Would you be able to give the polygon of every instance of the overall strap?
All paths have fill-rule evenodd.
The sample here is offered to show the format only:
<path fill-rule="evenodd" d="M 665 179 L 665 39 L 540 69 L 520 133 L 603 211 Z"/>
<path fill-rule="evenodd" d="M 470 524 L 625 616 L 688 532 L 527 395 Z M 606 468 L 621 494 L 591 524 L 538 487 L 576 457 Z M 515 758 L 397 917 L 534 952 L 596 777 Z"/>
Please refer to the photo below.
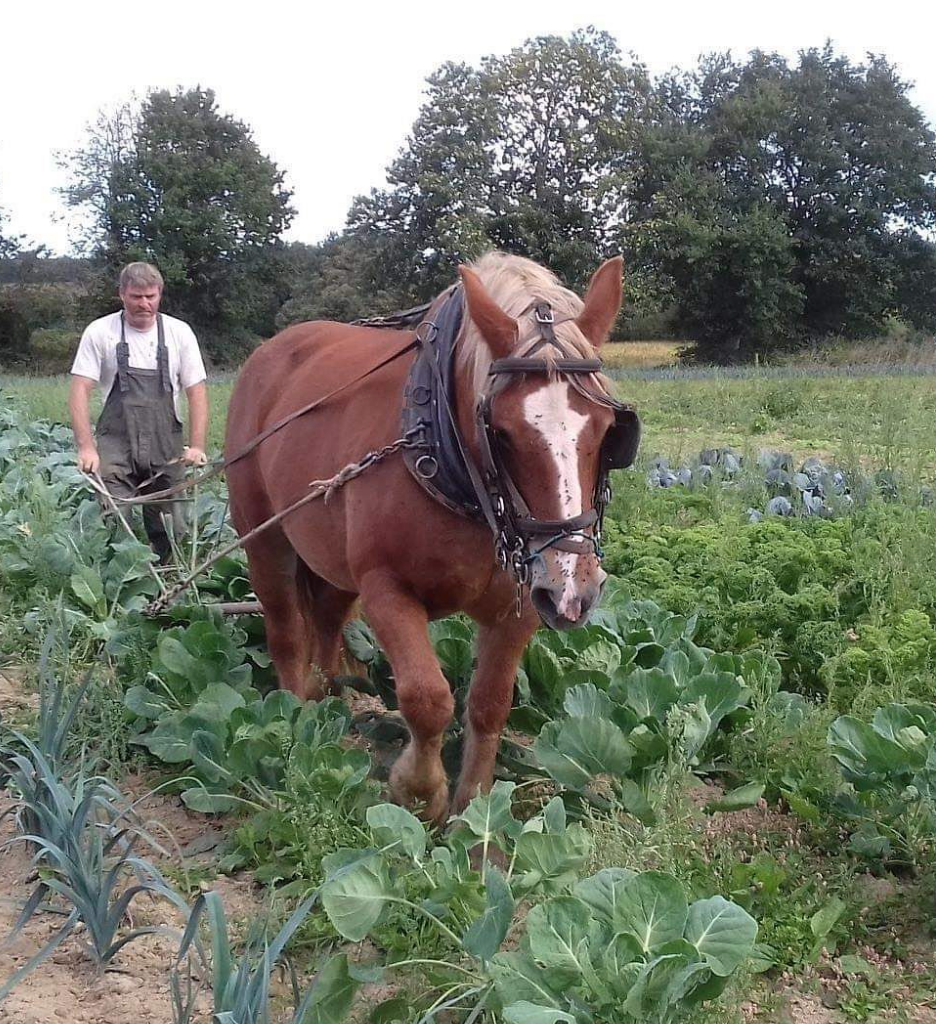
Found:
<path fill-rule="evenodd" d="M 162 391 L 170 394 L 173 389 L 169 369 L 169 360 L 168 349 L 165 343 L 164 324 L 162 314 L 157 314 L 157 368 L 159 372 Z"/>
<path fill-rule="evenodd" d="M 117 373 L 119 387 L 121 392 L 128 392 L 130 384 L 128 379 L 129 367 L 129 348 L 125 336 L 125 314 L 121 310 L 120 317 L 120 341 L 116 349 Z"/>

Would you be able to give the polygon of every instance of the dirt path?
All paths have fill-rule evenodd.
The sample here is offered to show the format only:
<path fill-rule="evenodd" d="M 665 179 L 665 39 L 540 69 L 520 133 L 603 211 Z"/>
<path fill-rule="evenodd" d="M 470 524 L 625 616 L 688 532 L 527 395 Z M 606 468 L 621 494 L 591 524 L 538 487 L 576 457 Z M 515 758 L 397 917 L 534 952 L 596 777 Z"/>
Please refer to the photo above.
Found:
<path fill-rule="evenodd" d="M 61 1024 L 64 1020 L 89 1024 L 167 1024 L 172 1019 L 168 983 L 168 966 L 178 943 L 168 936 L 146 936 L 124 948 L 114 962 L 115 969 L 100 976 L 84 948 L 83 936 L 74 934 L 40 967 L 17 986 L 0 1007 L 1 1024 Z M 0 935 L 9 934 L 18 915 L 18 906 L 32 888 L 25 881 L 30 871 L 30 859 L 24 846 L 18 843 L 0 855 Z M 63 917 L 47 913 L 36 914 L 19 936 L 0 950 L 0 978 L 7 978 L 37 953 L 62 924 Z M 179 928 L 179 916 L 170 906 L 150 903 L 144 899 L 137 903 L 133 918 L 134 926 L 163 924 Z M 15 834 L 11 818 L 6 819 L 0 832 L 0 841 L 5 841 Z M 6 796 L 0 803 L 0 811 L 10 806 Z"/>
<path fill-rule="evenodd" d="M 172 1019 L 168 972 L 178 947 L 178 935 L 185 924 L 181 914 L 170 905 L 142 897 L 134 901 L 126 926 L 167 926 L 176 934 L 145 936 L 127 945 L 115 958 L 112 968 L 100 974 L 89 954 L 80 927 L 44 963 L 18 985 L 0 1006 L 0 1024 L 60 1024 L 65 1021 L 81 1024 L 169 1024 Z M 144 797 L 138 809 L 150 832 L 172 855 L 169 859 L 153 856 L 164 870 L 169 865 L 196 868 L 215 857 L 224 838 L 224 824 L 188 812 L 177 796 L 158 794 L 146 797 L 152 788 L 151 780 L 139 775 L 120 779 L 123 791 L 132 799 Z M 26 846 L 17 843 L 0 854 L 0 937 L 9 935 L 32 885 L 26 881 L 32 871 Z M 39 951 L 62 924 L 62 915 L 38 912 L 11 943 L 0 946 L 0 980 L 5 980 Z M 262 898 L 249 876 L 241 879 L 218 877 L 209 886 L 221 894 L 229 920 L 235 928 L 263 911 Z M 0 823 L 0 845 L 17 834 L 11 816 Z M 201 1020 L 208 1020 L 210 993 L 200 997 Z M 0 814 L 12 805 L 9 796 L 0 795 Z"/>

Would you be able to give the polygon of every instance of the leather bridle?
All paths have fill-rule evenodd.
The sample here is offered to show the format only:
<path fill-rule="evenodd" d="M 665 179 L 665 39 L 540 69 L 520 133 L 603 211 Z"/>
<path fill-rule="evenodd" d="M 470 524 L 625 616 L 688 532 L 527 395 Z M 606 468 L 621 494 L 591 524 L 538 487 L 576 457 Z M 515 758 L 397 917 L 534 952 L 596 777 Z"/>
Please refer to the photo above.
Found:
<path fill-rule="evenodd" d="M 540 335 L 519 355 L 494 360 L 489 370 L 490 383 L 478 400 L 476 411 L 479 465 L 474 467 L 470 454 L 466 453 L 469 470 L 482 514 L 494 534 L 497 559 L 501 567 L 511 571 L 520 587 L 530 582 L 532 564 L 548 549 L 602 557 L 601 539 L 604 512 L 611 497 L 609 471 L 621 463 L 617 457 L 609 457 L 608 438 L 604 443 L 591 509 L 568 519 L 545 520 L 534 517 L 508 470 L 492 422 L 494 400 L 519 375 L 536 374 L 564 377 L 585 398 L 614 410 L 617 419 L 608 436 L 625 429 L 639 431 L 639 423 L 634 412 L 603 392 L 588 387 L 584 380 L 602 369 L 601 359 L 587 359 L 570 353 L 555 335 L 556 322 L 549 302 L 537 302 L 532 311 Z M 559 356 L 550 360 L 536 354 L 548 346 L 558 350 Z M 636 439 L 628 439 L 628 449 L 636 450 Z M 609 446 L 619 452 L 621 444 Z"/>

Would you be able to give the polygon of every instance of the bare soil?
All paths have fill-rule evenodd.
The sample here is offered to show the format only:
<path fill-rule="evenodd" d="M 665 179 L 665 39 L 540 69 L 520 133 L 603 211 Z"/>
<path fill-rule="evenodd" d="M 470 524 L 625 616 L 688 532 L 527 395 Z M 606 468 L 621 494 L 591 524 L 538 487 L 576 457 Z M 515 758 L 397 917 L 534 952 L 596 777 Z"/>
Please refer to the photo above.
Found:
<path fill-rule="evenodd" d="M 168 977 L 184 922 L 176 908 L 144 897 L 133 900 L 126 927 L 165 926 L 176 933 L 143 936 L 123 948 L 106 971 L 101 972 L 93 961 L 81 925 L 0 1004 L 0 1024 L 61 1024 L 65 1021 L 81 1024 L 168 1024 L 172 1019 Z M 160 865 L 195 867 L 213 855 L 224 838 L 225 824 L 188 812 L 177 796 L 151 793 L 153 781 L 139 774 L 119 779 L 122 791 L 132 800 L 140 800 L 138 810 L 152 834 L 169 856 L 152 855 Z M 16 843 L 0 851 L 0 937 L 10 935 L 24 901 L 34 886 L 30 853 L 23 843 Z M 6 980 L 40 951 L 66 920 L 62 913 L 38 912 L 14 939 L 0 945 L 0 980 Z M 28 689 L 29 669 L 7 666 L 0 669 L 0 712 L 7 721 L 36 707 L 38 697 Z M 242 880 L 219 878 L 210 886 L 221 892 L 231 920 L 248 920 L 260 910 L 260 900 L 249 877 Z M 0 822 L 0 847 L 17 835 L 12 815 Z M 12 800 L 0 793 L 0 814 L 12 807 Z M 202 995 L 199 1009 L 210 1015 L 209 993 Z"/>
<path fill-rule="evenodd" d="M 145 936 L 125 947 L 114 961 L 114 967 L 101 975 L 86 951 L 85 939 L 79 930 L 72 934 L 43 965 L 21 982 L 0 1006 L 1 1024 L 60 1024 L 63 1020 L 90 1024 L 167 1024 L 171 1019 L 167 970 L 178 943 L 169 935 Z M 33 887 L 25 882 L 31 871 L 30 857 L 24 845 L 18 843 L 0 854 L 0 934 L 9 934 L 16 920 L 21 902 Z M 5 979 L 37 953 L 65 921 L 61 914 L 37 913 L 14 940 L 0 948 L 0 977 Z M 179 928 L 178 914 L 170 907 L 140 899 L 132 912 L 134 925 L 165 925 Z M 0 831 L 0 840 L 7 841 L 14 833 L 12 818 L 6 818 Z M 4 797 L 0 809 L 5 810 L 10 802 Z"/>

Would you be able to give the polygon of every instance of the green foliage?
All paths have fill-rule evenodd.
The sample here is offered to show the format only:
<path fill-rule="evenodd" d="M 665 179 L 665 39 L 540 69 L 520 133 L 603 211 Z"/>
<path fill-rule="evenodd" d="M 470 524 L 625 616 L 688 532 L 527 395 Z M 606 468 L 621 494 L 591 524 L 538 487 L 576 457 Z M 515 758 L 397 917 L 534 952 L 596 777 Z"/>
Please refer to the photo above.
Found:
<path fill-rule="evenodd" d="M 22 240 L 20 236 L 13 235 L 6 226 L 7 215 L 4 208 L 0 205 L 0 260 L 12 259 L 19 251 Z"/>
<path fill-rule="evenodd" d="M 273 806 L 257 812 L 236 828 L 228 851 L 222 859 L 221 868 L 230 871 L 251 866 L 260 881 L 296 881 L 296 889 L 316 884 L 322 880 L 322 858 L 344 846 L 359 844 L 365 836 L 365 811 L 379 799 L 379 785 L 369 778 L 372 763 L 365 751 L 330 741 L 316 744 L 297 742 L 287 756 L 283 777 L 272 796 Z"/>
<path fill-rule="evenodd" d="M 61 373 L 67 369 L 78 337 L 77 324 L 80 288 L 76 286 L 36 282 L 30 272 L 33 261 L 22 258 L 16 262 L 22 278 L 0 288 L 0 365 L 21 367 L 30 371 Z"/>
<path fill-rule="evenodd" d="M 724 801 L 740 799 L 748 791 L 751 795 L 763 788 L 763 797 L 772 802 L 782 798 L 797 816 L 815 825 L 830 809 L 830 803 L 839 786 L 838 774 L 826 750 L 825 737 L 833 712 L 826 706 L 806 700 L 799 694 L 763 686 L 753 679 L 750 719 L 727 737 L 724 760 L 721 766 L 727 779 L 737 782 L 753 779 L 753 783 L 742 784 L 709 809 L 730 809 L 722 806 Z"/>
<path fill-rule="evenodd" d="M 525 652 L 518 688 L 520 699 L 510 718 L 514 727 L 538 734 L 532 750 L 535 763 L 559 784 L 607 807 L 599 790 L 609 786 L 617 802 L 643 821 L 653 816 L 645 792 L 653 770 L 673 758 L 697 766 L 720 725 L 741 717 L 751 695 L 744 681 L 748 676 L 766 680 L 775 692 L 779 685 L 779 664 L 755 651 L 741 658 L 717 654 L 692 642 L 696 619 L 668 613 L 651 601 L 631 601 L 628 590 L 612 584 L 606 588 L 602 606 L 588 627 L 567 633 L 538 633 Z"/>
<path fill-rule="evenodd" d="M 454 831 L 428 853 L 423 825 L 405 811 L 384 804 L 371 808 L 367 815 L 373 842 L 369 848 L 340 851 L 326 860 L 327 875 L 321 889 L 322 906 L 336 930 L 351 942 L 374 936 L 392 905 L 403 905 L 429 919 L 463 958 L 448 991 L 430 1004 L 469 1007 L 472 1002 L 492 1009 L 505 1021 L 575 1021 L 586 1011 L 594 1022 L 627 1019 L 672 1021 L 689 1007 L 717 995 L 752 950 L 758 926 L 742 908 L 719 897 L 689 903 L 678 881 L 664 873 L 607 869 L 590 878 L 580 878 L 591 847 L 582 825 L 567 823 L 562 801 L 555 797 L 540 814 L 522 823 L 511 813 L 512 784 L 498 782 L 487 796 L 476 798 L 454 822 Z M 518 900 L 546 895 L 527 916 L 520 948 L 503 951 Z M 443 962 L 401 959 L 393 964 L 398 970 L 412 962 L 435 966 L 440 989 L 453 974 Z M 496 869 L 487 858 L 494 847 L 503 855 L 507 871 Z M 468 853 L 474 847 L 485 866 L 481 872 L 471 869 Z M 406 878 L 418 878 L 422 901 L 416 902 Z"/>
<path fill-rule="evenodd" d="M 76 467 L 70 432 L 65 427 L 30 419 L 12 404 L 0 409 L 0 571 L 4 579 L 4 597 L 35 646 L 57 619 L 63 620 L 71 641 L 106 642 L 118 631 L 118 620 L 131 611 L 142 609 L 158 588 L 150 568 L 155 556 L 147 545 L 112 528 L 102 519 L 98 503 L 90 498 Z M 19 629 L 15 641 L 23 645 Z"/>
<path fill-rule="evenodd" d="M 286 256 L 290 271 L 290 297 L 277 312 L 276 327 L 280 330 L 299 321 L 327 320 L 345 323 L 394 311 L 401 305 L 397 293 L 383 291 L 375 276 L 367 244 L 355 236 L 346 234 L 340 236 L 332 234 L 314 247 L 296 243 L 288 247 Z"/>
<path fill-rule="evenodd" d="M 518 951 L 499 954 L 492 963 L 495 990 L 507 1021 L 577 1020 L 571 1014 L 582 1002 L 593 1011 L 595 1020 L 651 1020 L 665 1022 L 680 1018 L 687 1009 L 719 994 L 729 978 L 752 951 L 758 925 L 742 908 L 719 897 L 689 903 L 673 877 L 657 872 L 636 873 L 610 868 L 576 885 L 571 896 L 555 897 L 534 908 L 527 919 L 525 936 Z"/>
<path fill-rule="evenodd" d="M 35 650 L 46 624 L 64 616 L 79 668 L 103 650 L 107 662 L 84 694 L 86 702 L 102 684 L 113 693 L 126 737 L 148 742 L 164 721 L 170 770 L 188 777 L 189 800 L 260 804 L 252 816 L 229 823 L 223 869 L 251 868 L 260 881 L 286 881 L 284 899 L 303 898 L 323 884 L 336 925 L 322 907 L 304 918 L 292 938 L 318 949 L 335 942 L 337 924 L 382 949 L 407 989 L 376 1011 L 375 1019 L 429 1020 L 447 1004 L 501 1020 L 583 1019 L 626 1020 L 628 1003 L 649 1019 L 684 1010 L 662 966 L 648 971 L 642 991 L 613 989 L 647 967 L 659 944 L 607 977 L 588 953 L 556 967 L 557 949 L 539 942 L 549 934 L 573 938 L 582 876 L 613 865 L 674 875 L 685 906 L 721 891 L 763 923 L 754 966 L 799 967 L 868 937 L 849 878 L 868 864 L 925 863 L 933 836 L 920 800 L 908 805 L 916 773 L 866 791 L 843 793 L 824 739 L 833 710 L 779 688 L 778 664 L 758 647 L 778 654 L 790 684 L 830 691 L 860 722 L 887 686 L 905 705 L 932 692 L 932 510 L 910 502 L 903 486 L 890 502 L 875 500 L 841 521 L 744 523 L 745 486 L 649 495 L 642 479 L 622 474 L 609 520 L 609 563 L 627 578 L 628 593 L 609 580 L 604 606 L 587 630 L 537 635 L 518 680 L 514 726 L 537 738 L 535 748 L 506 743 L 498 772 L 537 780 L 522 790 L 524 811 L 544 786 L 561 793 L 527 823 L 504 783 L 465 812 L 441 841 L 406 811 L 380 804 L 368 756 L 347 742 L 348 714 L 329 701 L 307 735 L 289 694 L 259 695 L 264 651 L 256 622 L 224 622 L 208 608 L 178 608 L 158 622 L 141 617 L 121 556 L 98 528 L 100 514 L 68 485 L 67 434 L 4 411 L 0 436 L 1 556 L 18 565 L 0 598 L 17 628 L 25 613 Z M 786 403 L 776 382 L 686 389 L 683 421 L 706 418 L 705 402 L 729 405 L 748 395 L 787 426 L 813 409 L 811 382 L 794 392 L 808 397 Z M 804 823 L 758 810 L 737 823 L 695 815 L 679 828 L 679 791 L 689 768 L 724 779 L 726 795 L 707 809 L 718 816 L 762 796 L 784 801 Z M 473 667 L 473 631 L 459 618 L 432 624 L 432 638 L 448 680 L 461 696 Z M 393 674 L 366 627 L 355 622 L 347 637 L 370 671 L 368 685 L 393 703 Z M 243 563 L 232 558 L 203 585 L 204 597 L 246 597 Z M 338 962 L 326 968 L 341 1013 L 357 980 Z M 713 967 L 681 944 L 669 950 L 690 981 Z M 199 506 L 207 536 L 218 529 L 220 503 L 213 496 Z M 94 724 L 85 709 L 65 748 L 80 749 Z M 194 992 L 179 975 L 176 1017 L 183 1022 Z M 816 581 L 825 595 L 821 618 L 801 594 Z M 505 955 L 511 980 L 501 1001 L 494 973 Z M 791 656 L 816 630 L 812 666 Z M 884 415 L 861 385 L 850 401 Z M 779 641 L 780 621 L 793 621 L 790 645 Z M 867 653 L 871 670 L 851 665 L 854 650 Z M 23 639 L 7 634 L 7 650 L 20 652 Z M 840 842 L 842 824 L 855 834 L 850 844 Z M 614 945 L 598 930 L 602 949 Z"/>
<path fill-rule="evenodd" d="M 64 373 L 69 370 L 73 361 L 79 338 L 78 330 L 70 327 L 44 327 L 33 330 L 30 335 L 29 344 L 31 358 L 39 364 L 45 373 Z"/>
<path fill-rule="evenodd" d="M 697 354 L 725 362 L 837 334 L 860 336 L 880 330 L 895 311 L 910 324 L 932 329 L 936 250 L 927 233 L 936 215 L 936 139 L 895 68 L 878 56 L 858 65 L 827 47 L 803 51 L 795 62 L 758 50 L 740 62 L 723 53 L 704 56 L 696 68 L 651 79 L 642 65 L 625 63 L 610 36 L 588 30 L 567 38 L 536 38 L 506 55 L 486 57 L 478 66 L 445 64 L 429 79 L 427 97 L 401 154 L 388 169 L 390 186 L 355 200 L 348 219 L 367 269 L 352 274 L 358 296 L 372 286 L 403 296 L 428 298 L 449 282 L 456 264 L 495 246 L 548 264 L 573 286 L 581 286 L 601 256 L 620 247 L 627 254 L 636 314 L 645 320 L 673 311 L 679 328 L 698 341 Z M 346 260 L 344 239 L 332 244 L 336 268 Z"/>
<path fill-rule="evenodd" d="M 192 909 L 170 978 L 174 1009 L 173 1024 L 191 1024 L 194 1018 L 196 993 L 192 986 L 191 951 L 195 950 L 210 973 L 214 1019 L 221 1024 L 269 1024 L 271 1017 L 271 983 L 274 972 L 285 963 L 285 949 L 309 913 L 316 897 L 311 896 L 299 904 L 274 937 L 269 939 L 267 922 L 254 923 L 243 952 L 238 953 L 230 935 L 222 901 L 217 893 L 209 892 L 199 897 Z M 370 977 L 341 954 L 331 958 L 324 964 L 302 997 L 295 990 L 295 1005 L 290 1024 L 338 1024 L 349 1011 L 361 982 Z M 203 916 L 207 922 L 211 953 L 207 964 L 198 940 L 198 929 Z M 188 969 L 180 969 L 184 959 Z"/>
<path fill-rule="evenodd" d="M 445 63 L 429 76 L 424 103 L 382 186 L 352 201 L 346 232 L 312 247 L 285 247 L 280 239 L 293 214 L 282 173 L 262 154 L 244 123 L 220 112 L 211 89 L 154 90 L 138 105 L 129 102 L 99 114 L 82 146 L 64 158 L 66 202 L 83 215 L 83 247 L 106 270 L 82 298 L 83 315 L 100 314 L 113 300 L 113 269 L 130 257 L 155 259 L 167 277 L 167 308 L 193 321 L 214 357 L 236 363 L 275 327 L 313 318 L 351 319 L 430 297 L 451 282 L 457 265 L 495 247 L 550 265 L 569 286 L 580 288 L 601 258 L 622 249 L 627 257 L 631 304 L 620 323 L 631 336 L 642 327 L 697 339 L 697 356 L 726 362 L 842 336 L 866 337 L 898 319 L 913 330 L 933 331 L 936 257 L 931 231 L 936 215 L 936 137 L 897 69 L 880 55 L 858 64 L 827 46 L 803 51 L 794 59 L 758 50 L 739 60 L 726 53 L 705 55 L 694 68 L 653 77 L 606 33 L 586 28 L 567 37 L 543 36 L 473 65 Z M 28 305 L 0 303 L 0 358 L 27 359 L 30 329 L 79 326 L 30 316 Z M 23 248 L 0 223 L 0 261 Z"/>
<path fill-rule="evenodd" d="M 868 687 L 898 688 L 901 696 L 920 698 L 930 694 L 936 654 L 931 580 L 933 569 L 927 543 L 935 524 L 928 508 L 873 503 L 846 518 L 743 522 L 737 503 L 726 509 L 711 505 L 707 496 L 666 494 L 649 515 L 632 516 L 630 501 L 620 511 L 626 530 L 613 520 L 607 525 L 606 566 L 634 589 L 673 611 L 698 615 L 697 639 L 712 648 L 734 650 L 756 647 L 773 652 L 782 663 L 786 685 L 807 694 L 827 693 L 838 708 L 848 708 Z M 677 503 L 689 511 L 698 504 L 703 523 L 659 522 L 657 516 Z"/>
<path fill-rule="evenodd" d="M 754 968 L 760 972 L 778 967 L 790 970 L 817 963 L 825 949 L 832 954 L 853 938 L 850 928 L 856 894 L 851 887 L 845 870 L 831 888 L 822 880 L 818 857 L 800 850 L 767 845 L 768 849 L 757 849 L 742 861 L 733 850 L 729 858 L 725 850 L 725 883 L 731 898 L 762 922 L 759 942 L 754 955 Z M 848 901 L 833 893 L 839 892 L 848 897 Z M 834 865 L 833 870 L 840 870 L 840 865 Z"/>
<path fill-rule="evenodd" d="M 653 215 L 641 223 L 633 245 L 639 261 L 661 267 L 672 282 L 681 329 L 697 342 L 699 356 L 727 363 L 753 351 L 763 352 L 794 340 L 804 305 L 803 293 L 793 280 L 796 247 L 781 213 L 764 204 L 739 212 L 729 186 L 713 173 L 708 179 L 695 169 L 677 169 L 672 180 L 658 195 Z"/>
<path fill-rule="evenodd" d="M 803 51 L 794 65 L 776 53 L 753 52 L 745 62 L 721 53 L 705 57 L 693 72 L 664 76 L 657 84 L 657 118 L 643 127 L 641 155 L 634 165 L 633 213 L 624 226 L 624 237 L 638 262 L 670 280 L 680 319 L 699 341 L 699 354 L 725 361 L 802 338 L 842 333 L 860 335 L 879 329 L 895 306 L 912 322 L 932 324 L 932 313 L 903 287 L 913 277 L 923 292 L 931 293 L 936 275 L 936 250 L 924 234 L 936 211 L 932 173 L 936 163 L 936 141 L 920 110 L 908 100 L 908 85 L 882 57 L 871 57 L 866 65 L 854 64 L 827 47 Z"/>
<path fill-rule="evenodd" d="M 506 55 L 486 57 L 479 68 L 446 63 L 428 79 L 427 97 L 403 150 L 388 170 L 390 187 L 356 199 L 349 215 L 350 230 L 368 249 L 370 273 L 380 286 L 411 297 L 428 298 L 449 284 L 458 263 L 492 248 L 508 249 L 547 264 L 571 285 L 583 285 L 610 243 L 608 228 L 622 201 L 614 172 L 629 148 L 634 116 L 644 106 L 647 83 L 643 67 L 623 64 L 616 45 L 607 34 L 588 29 L 565 39 L 553 36 L 534 39 Z"/>
<path fill-rule="evenodd" d="M 526 648 L 518 676 L 511 726 L 538 737 L 530 750 L 507 742 L 502 758 L 503 769 L 517 777 L 545 775 L 587 800 L 608 808 L 607 797 L 600 792 L 610 786 L 616 802 L 643 820 L 653 816 L 644 791 L 654 770 L 674 755 L 695 766 L 721 724 L 738 719 L 749 698 L 744 676 L 769 677 L 774 691 L 779 687 L 779 664 L 753 651 L 743 658 L 719 655 L 692 642 L 696 619 L 668 613 L 651 601 L 634 602 L 626 589 L 612 583 L 606 587 L 602 606 L 588 627 L 566 633 L 541 630 Z M 463 704 L 473 669 L 473 630 L 465 621 L 455 618 L 432 623 L 431 634 L 440 664 L 455 693 L 457 704 Z M 391 670 L 367 625 L 356 620 L 345 630 L 350 652 L 368 668 L 370 686 L 356 685 L 380 696 L 391 709 L 397 706 Z M 382 738 L 386 723 L 380 721 L 365 728 L 376 740 Z"/>
<path fill-rule="evenodd" d="M 118 937 L 133 899 L 144 893 L 163 899 L 182 909 L 186 906 L 151 863 L 132 854 L 139 836 L 127 835 L 132 830 L 103 827 L 92 816 L 99 803 L 107 800 L 98 781 L 76 777 L 71 788 L 47 775 L 46 783 L 54 793 L 54 800 L 31 809 L 37 813 L 40 832 L 54 834 L 55 840 L 43 834 L 23 834 L 13 841 L 29 842 L 37 850 L 33 860 L 41 865 L 41 880 L 33 891 L 12 932 L 15 936 L 49 894 L 61 899 L 67 914 L 66 921 L 41 951 L 15 972 L 0 990 L 2 999 L 18 982 L 40 965 L 80 922 L 86 926 L 92 956 L 100 967 L 106 966 L 123 947 L 140 936 L 166 930 L 158 927 L 139 927 Z M 111 823 L 117 818 L 116 810 L 110 805 Z"/>
<path fill-rule="evenodd" d="M 251 667 L 233 629 L 219 619 L 197 621 L 186 627 L 160 632 L 147 682 L 128 688 L 124 704 L 142 724 L 136 741 L 165 763 L 184 766 L 186 782 L 196 783 L 182 793 L 184 803 L 193 809 L 210 814 L 232 809 L 244 800 L 267 806 L 283 787 L 289 761 L 297 759 L 296 771 L 338 768 L 345 755 L 336 742 L 346 733 L 350 715 L 344 704 L 334 699 L 304 705 L 289 691 L 275 690 L 262 699 L 250 685 Z M 354 772 L 362 782 L 369 768 L 369 759 L 362 753 L 363 763 L 355 765 Z"/>
<path fill-rule="evenodd" d="M 854 791 L 854 798 L 839 798 L 838 807 L 855 828 L 850 845 L 855 852 L 876 859 L 890 860 L 895 854 L 917 860 L 926 859 L 936 842 L 936 704 L 890 704 L 877 709 L 870 723 L 851 716 L 841 716 L 831 724 L 828 734 L 829 751 Z"/>
<path fill-rule="evenodd" d="M 305 705 L 287 690 L 274 690 L 262 698 L 252 687 L 244 631 L 211 614 L 186 626 L 157 630 L 146 680 L 128 687 L 124 700 L 137 729 L 134 741 L 177 772 L 183 800 L 190 809 L 205 813 L 220 813 L 246 807 L 254 813 L 235 828 L 220 867 L 227 871 L 253 866 L 260 881 L 295 881 L 300 889 L 321 880 L 321 856 L 362 838 L 365 811 L 377 798 L 377 784 L 370 780 L 371 760 L 366 751 L 345 745 L 351 715 L 345 704 L 335 698 Z M 130 657 L 131 678 L 140 669 Z"/>
<path fill-rule="evenodd" d="M 80 832 L 90 813 L 112 820 L 118 817 L 119 792 L 106 780 L 97 776 L 87 776 L 83 764 L 77 772 L 63 758 L 65 738 L 54 737 L 51 743 L 41 728 L 37 743 L 20 731 L 3 726 L 0 753 L 7 785 L 16 802 L 11 810 L 15 814 L 20 833 L 27 836 L 30 842 L 47 842 L 57 849 L 66 848 Z M 67 733 L 67 723 L 79 703 L 75 701 L 60 720 L 60 726 Z"/>
<path fill-rule="evenodd" d="M 0 755 L 20 832 L 5 845 L 23 842 L 31 847 L 39 878 L 10 934 L 16 936 L 50 895 L 61 903 L 66 919 L 50 940 L 0 987 L 0 999 L 4 998 L 16 984 L 43 963 L 80 922 L 86 929 L 88 947 L 100 970 L 126 945 L 142 935 L 166 930 L 160 927 L 138 927 L 118 937 L 133 900 L 145 893 L 184 908 L 184 903 L 150 862 L 135 855 L 134 848 L 142 838 L 152 842 L 138 826 L 118 790 L 104 778 L 88 775 L 83 762 L 74 767 L 65 761 L 68 734 L 79 708 L 82 691 L 64 706 L 64 683 L 51 686 L 47 680 L 42 681 L 39 728 L 36 743 L 22 733 L 4 726 L 0 738 Z"/>

